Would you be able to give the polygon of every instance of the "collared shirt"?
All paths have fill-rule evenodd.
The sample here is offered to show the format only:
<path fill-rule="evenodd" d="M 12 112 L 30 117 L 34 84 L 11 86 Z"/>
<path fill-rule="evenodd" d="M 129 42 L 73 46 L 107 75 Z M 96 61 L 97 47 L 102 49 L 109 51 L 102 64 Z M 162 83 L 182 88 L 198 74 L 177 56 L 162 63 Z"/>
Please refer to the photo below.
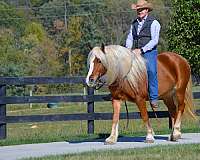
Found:
<path fill-rule="evenodd" d="M 151 40 L 143 47 L 142 48 L 144 52 L 146 52 L 153 49 L 158 43 L 159 39 L 160 29 L 161 27 L 158 21 L 156 20 L 154 20 L 151 25 Z M 126 48 L 130 48 L 131 49 L 133 45 L 133 39 L 134 39 L 132 34 L 132 30 L 133 26 L 131 25 L 129 33 L 126 40 Z M 142 27 L 147 17 L 147 16 L 141 21 L 140 22 L 137 18 L 139 25 L 138 23 L 138 27 L 137 34 L 139 34 Z"/>
<path fill-rule="evenodd" d="M 142 20 L 141 22 L 139 19 L 137 19 L 138 25 L 137 35 L 139 35 L 140 32 L 145 21 L 147 17 L 147 14 Z"/>

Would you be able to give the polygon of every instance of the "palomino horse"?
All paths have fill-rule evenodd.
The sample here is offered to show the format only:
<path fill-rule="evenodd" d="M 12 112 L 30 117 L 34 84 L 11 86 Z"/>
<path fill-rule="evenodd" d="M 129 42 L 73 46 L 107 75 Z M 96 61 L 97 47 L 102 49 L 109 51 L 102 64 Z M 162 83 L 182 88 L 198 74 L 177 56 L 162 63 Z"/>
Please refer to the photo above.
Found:
<path fill-rule="evenodd" d="M 146 126 L 147 130 L 146 142 L 150 143 L 154 142 L 154 132 L 149 121 L 148 114 L 146 106 L 146 102 L 148 99 L 148 89 L 147 82 L 146 63 L 142 56 L 134 54 L 131 50 L 121 46 L 117 45 L 110 45 L 108 46 L 96 47 L 91 50 L 88 56 L 88 60 L 89 70 L 86 80 L 87 85 L 91 87 L 97 86 L 100 81 L 104 80 L 108 86 L 112 96 L 112 104 L 114 112 L 113 114 L 112 127 L 111 135 L 106 139 L 105 144 L 113 144 L 117 142 L 118 134 L 118 127 L 121 101 L 130 101 L 136 103 L 141 113 L 141 116 Z M 181 118 L 185 108 L 193 117 L 194 115 L 192 112 L 192 103 L 191 80 L 191 76 L 190 67 L 186 60 L 181 56 L 171 52 L 165 52 L 158 55 L 158 71 L 159 93 L 159 99 L 162 99 L 168 108 L 172 121 L 172 125 L 173 129 L 171 134 L 169 138 L 172 142 L 178 140 L 181 136 L 180 125 L 181 127 Z"/>

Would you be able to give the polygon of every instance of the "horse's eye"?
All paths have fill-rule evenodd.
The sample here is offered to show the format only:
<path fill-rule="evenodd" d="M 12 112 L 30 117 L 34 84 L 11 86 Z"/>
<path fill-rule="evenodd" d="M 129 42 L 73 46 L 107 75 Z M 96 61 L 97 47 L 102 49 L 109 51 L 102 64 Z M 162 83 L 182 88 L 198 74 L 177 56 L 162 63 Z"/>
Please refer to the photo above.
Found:
<path fill-rule="evenodd" d="M 97 59 L 97 63 L 101 63 L 101 60 Z"/>

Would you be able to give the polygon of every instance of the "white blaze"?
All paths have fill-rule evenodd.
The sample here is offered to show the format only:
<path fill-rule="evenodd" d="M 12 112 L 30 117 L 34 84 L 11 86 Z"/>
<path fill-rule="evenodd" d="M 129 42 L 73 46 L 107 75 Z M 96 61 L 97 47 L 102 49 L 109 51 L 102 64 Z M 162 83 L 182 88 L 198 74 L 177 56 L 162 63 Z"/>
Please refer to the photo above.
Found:
<path fill-rule="evenodd" d="M 89 78 L 91 75 L 93 71 L 94 65 L 95 56 L 91 59 L 90 63 L 89 67 L 90 66 L 86 79 L 86 84 L 89 85 Z"/>

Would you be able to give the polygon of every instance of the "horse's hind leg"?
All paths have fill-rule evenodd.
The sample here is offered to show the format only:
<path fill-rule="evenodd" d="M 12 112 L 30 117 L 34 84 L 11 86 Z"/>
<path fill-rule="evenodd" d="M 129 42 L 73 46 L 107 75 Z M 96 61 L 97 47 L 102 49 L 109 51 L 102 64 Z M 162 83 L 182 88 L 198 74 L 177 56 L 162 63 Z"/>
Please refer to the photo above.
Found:
<path fill-rule="evenodd" d="M 141 115 L 142 118 L 145 124 L 147 129 L 147 132 L 146 141 L 144 142 L 149 143 L 153 143 L 155 139 L 154 138 L 154 133 L 150 123 L 147 110 L 146 106 L 146 102 L 145 99 L 139 99 L 141 98 L 137 99 L 136 98 L 136 103 L 140 111 Z"/>
<path fill-rule="evenodd" d="M 171 141 L 175 141 L 179 139 L 180 137 L 181 139 L 181 120 L 185 107 L 185 101 L 184 103 L 185 95 L 185 89 L 177 89 L 176 92 L 176 97 L 177 101 L 178 109 L 176 113 L 174 127 L 173 126 L 173 131 L 170 138 Z"/>
<path fill-rule="evenodd" d="M 117 142 L 118 136 L 118 127 L 120 112 L 121 105 L 121 101 L 119 100 L 113 99 L 112 102 L 113 109 L 113 113 L 112 128 L 111 135 L 105 140 L 105 144 L 115 144 Z"/>
<path fill-rule="evenodd" d="M 168 108 L 168 109 L 172 122 L 172 128 L 173 130 L 171 136 L 170 135 L 169 140 L 172 140 L 173 135 L 174 131 L 174 126 L 176 119 L 177 114 L 177 110 L 176 103 L 178 102 L 175 102 L 175 93 L 173 92 L 171 92 L 163 98 L 164 105 L 165 104 Z M 177 135 L 178 134 L 180 135 L 181 133 L 176 132 L 175 134 Z"/>
<path fill-rule="evenodd" d="M 186 90 L 190 77 L 190 68 L 186 61 L 180 61 L 179 66 L 179 67 L 176 71 L 176 78 L 175 93 L 176 96 L 175 97 L 177 101 L 177 111 L 175 119 L 175 122 L 172 135 L 171 136 L 171 140 L 174 141 L 179 140 L 177 139 L 181 138 L 181 130 L 180 132 L 181 126 L 181 121 L 182 117 L 185 107 L 185 96 Z"/>

